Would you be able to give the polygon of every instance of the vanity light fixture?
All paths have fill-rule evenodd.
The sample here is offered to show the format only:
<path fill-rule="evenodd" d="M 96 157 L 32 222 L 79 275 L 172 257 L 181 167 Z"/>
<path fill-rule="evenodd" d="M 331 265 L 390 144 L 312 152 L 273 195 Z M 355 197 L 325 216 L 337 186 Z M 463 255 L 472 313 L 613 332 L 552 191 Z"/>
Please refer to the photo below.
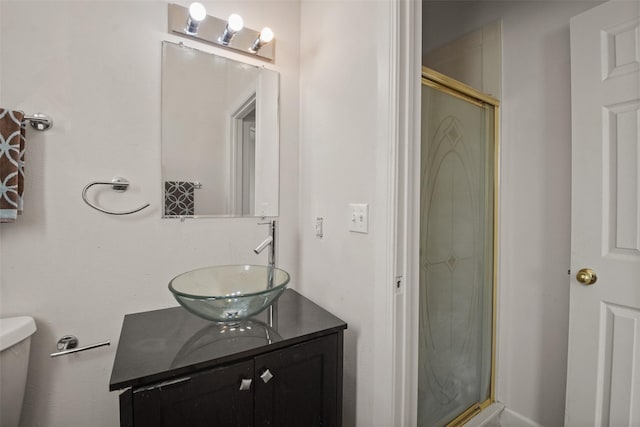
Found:
<path fill-rule="evenodd" d="M 235 35 L 238 31 L 242 30 L 243 26 L 244 26 L 242 17 L 239 15 L 234 13 L 229 16 L 228 20 L 223 33 L 219 40 L 223 45 L 228 46 L 231 40 Z"/>
<path fill-rule="evenodd" d="M 205 7 L 201 3 L 195 2 L 188 7 L 183 6 L 172 3 L 168 4 L 168 27 L 169 33 L 212 45 L 268 61 L 273 61 L 275 56 L 275 42 L 273 31 L 266 27 L 260 32 L 244 26 L 243 18 L 237 13 L 232 14 L 225 20 L 207 14 Z"/>
<path fill-rule="evenodd" d="M 257 53 L 263 45 L 268 43 L 272 41 L 274 37 L 273 31 L 269 27 L 264 27 L 258 36 L 254 41 L 252 45 L 249 50 L 253 53 Z"/>
<path fill-rule="evenodd" d="M 195 2 L 190 5 L 188 9 L 189 13 L 186 26 L 185 25 L 184 31 L 188 34 L 193 35 L 197 35 L 199 24 L 207 17 L 206 9 L 200 2 Z"/>

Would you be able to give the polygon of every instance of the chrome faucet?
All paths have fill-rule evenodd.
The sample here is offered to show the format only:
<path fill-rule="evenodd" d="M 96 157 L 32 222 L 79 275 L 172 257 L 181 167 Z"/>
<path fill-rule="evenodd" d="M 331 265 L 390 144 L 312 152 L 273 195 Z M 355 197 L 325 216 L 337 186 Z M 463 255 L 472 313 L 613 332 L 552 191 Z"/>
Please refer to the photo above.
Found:
<path fill-rule="evenodd" d="M 274 271 L 276 260 L 276 232 L 277 224 L 276 220 L 267 220 L 266 222 L 264 217 L 262 221 L 257 224 L 262 225 L 269 225 L 269 236 L 254 249 L 254 254 L 260 254 L 267 246 L 269 247 L 268 260 L 268 267 L 267 288 L 273 288 Z M 278 325 L 277 322 L 278 317 L 277 312 L 277 300 L 269 306 L 268 317 L 268 322 L 269 326 L 277 330 Z"/>
<path fill-rule="evenodd" d="M 254 254 L 259 254 L 269 245 L 268 262 L 268 266 L 274 269 L 276 261 L 276 232 L 277 224 L 276 220 L 269 220 L 257 223 L 260 225 L 269 225 L 269 236 L 254 249 Z"/>

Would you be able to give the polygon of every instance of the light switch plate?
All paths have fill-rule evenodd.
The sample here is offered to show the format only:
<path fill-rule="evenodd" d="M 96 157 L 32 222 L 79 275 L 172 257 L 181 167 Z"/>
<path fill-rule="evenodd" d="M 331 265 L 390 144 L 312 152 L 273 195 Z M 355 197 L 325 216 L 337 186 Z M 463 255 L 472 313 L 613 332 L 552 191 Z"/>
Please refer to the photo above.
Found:
<path fill-rule="evenodd" d="M 363 204 L 349 203 L 349 230 L 353 232 L 364 233 L 368 233 L 368 204 Z"/>

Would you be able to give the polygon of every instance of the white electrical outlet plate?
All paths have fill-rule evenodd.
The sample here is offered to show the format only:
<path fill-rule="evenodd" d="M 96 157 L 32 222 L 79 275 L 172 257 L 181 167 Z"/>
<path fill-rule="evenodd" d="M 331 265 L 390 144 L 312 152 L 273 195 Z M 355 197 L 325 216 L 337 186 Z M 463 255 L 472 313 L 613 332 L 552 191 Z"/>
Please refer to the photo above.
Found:
<path fill-rule="evenodd" d="M 368 204 L 363 204 L 349 203 L 349 231 L 361 233 L 368 233 Z"/>

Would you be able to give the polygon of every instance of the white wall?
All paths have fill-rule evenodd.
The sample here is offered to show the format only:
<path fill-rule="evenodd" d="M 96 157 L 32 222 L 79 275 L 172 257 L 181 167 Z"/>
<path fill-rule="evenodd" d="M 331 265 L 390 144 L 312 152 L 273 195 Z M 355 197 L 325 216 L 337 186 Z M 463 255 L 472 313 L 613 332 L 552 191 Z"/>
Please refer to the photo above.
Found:
<path fill-rule="evenodd" d="M 117 394 L 107 390 L 123 314 L 177 305 L 166 288 L 172 276 L 195 267 L 221 263 L 266 262 L 266 255 L 255 256 L 252 250 L 268 232 L 253 219 L 161 220 L 162 195 L 160 169 L 160 85 L 161 39 L 179 40 L 167 35 L 166 3 L 160 2 L 118 1 L 73 2 L 61 1 L 1 1 L 0 60 L 3 66 L 0 78 L 1 104 L 6 107 L 51 114 L 56 126 L 45 134 L 28 131 L 26 172 L 25 211 L 15 224 L 0 224 L 0 312 L 2 316 L 34 315 L 38 328 L 32 342 L 29 379 L 22 425 L 56 427 L 79 426 L 111 427 L 118 424 Z M 243 14 L 247 27 L 272 26 L 277 38 L 277 59 L 274 68 L 281 72 L 281 181 L 279 265 L 293 273 L 292 287 L 298 287 L 297 211 L 299 87 L 299 2 L 285 1 L 204 2 L 212 15 L 227 16 L 233 11 Z M 153 205 L 139 214 L 121 217 L 108 216 L 87 207 L 80 198 L 82 187 L 92 181 L 109 179 L 118 174 L 130 179 L 133 188 L 123 194 L 105 194 L 98 199 L 102 205 L 119 211 L 148 201 Z M 82 345 L 109 339 L 113 345 L 67 357 L 49 358 L 59 337 L 68 333 L 77 335 Z"/>
<path fill-rule="evenodd" d="M 502 164 L 500 214 L 499 319 L 498 379 L 497 398 L 513 411 L 542 425 L 563 425 L 564 415 L 568 321 L 568 272 L 570 255 L 570 204 L 571 148 L 569 19 L 598 3 L 582 1 L 540 1 L 488 2 L 426 2 L 424 9 L 424 48 L 435 47 L 501 18 L 503 22 L 503 63 L 501 159 Z"/>
<path fill-rule="evenodd" d="M 349 326 L 345 334 L 344 419 L 345 426 L 390 426 L 392 418 L 389 375 L 393 371 L 389 356 L 392 350 L 386 331 L 391 315 L 386 310 L 392 299 L 392 281 L 388 280 L 385 265 L 390 259 L 386 254 L 390 244 L 387 226 L 389 207 L 388 200 L 390 180 L 388 150 L 392 143 L 388 136 L 390 76 L 390 1 L 313 1 L 303 0 L 301 4 L 301 54 L 300 205 L 301 291 L 346 321 Z M 348 203 L 369 203 L 369 234 L 348 232 L 349 216 Z M 324 217 L 324 238 L 315 238 L 315 218 Z"/>

